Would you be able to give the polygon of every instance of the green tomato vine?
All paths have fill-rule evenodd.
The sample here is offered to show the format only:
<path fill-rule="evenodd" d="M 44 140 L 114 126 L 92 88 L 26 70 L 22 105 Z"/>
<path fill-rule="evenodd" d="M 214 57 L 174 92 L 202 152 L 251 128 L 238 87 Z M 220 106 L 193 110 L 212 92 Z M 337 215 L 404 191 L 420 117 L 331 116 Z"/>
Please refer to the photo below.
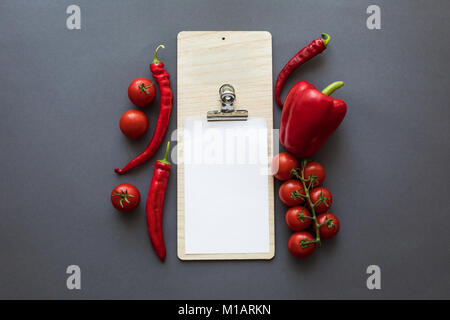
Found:
<path fill-rule="evenodd" d="M 296 190 L 291 193 L 291 198 L 295 200 L 295 199 L 300 198 L 304 199 L 306 203 L 310 208 L 312 217 L 308 217 L 303 214 L 303 209 L 297 218 L 301 220 L 307 218 L 311 219 L 316 232 L 316 238 L 313 240 L 308 240 L 302 239 L 299 244 L 303 248 L 309 247 L 311 243 L 316 243 L 319 247 L 321 246 L 320 231 L 320 227 L 324 225 L 328 225 L 328 228 L 334 227 L 334 223 L 332 219 L 328 218 L 321 224 L 319 224 L 316 216 L 315 207 L 323 202 L 328 208 L 327 198 L 321 193 L 318 200 L 313 204 L 309 192 L 313 187 L 318 180 L 316 176 L 312 175 L 305 179 L 304 171 L 308 161 L 303 159 L 301 168 L 295 168 L 291 170 L 291 172 L 297 180 L 301 181 L 303 186 L 303 190 Z"/>

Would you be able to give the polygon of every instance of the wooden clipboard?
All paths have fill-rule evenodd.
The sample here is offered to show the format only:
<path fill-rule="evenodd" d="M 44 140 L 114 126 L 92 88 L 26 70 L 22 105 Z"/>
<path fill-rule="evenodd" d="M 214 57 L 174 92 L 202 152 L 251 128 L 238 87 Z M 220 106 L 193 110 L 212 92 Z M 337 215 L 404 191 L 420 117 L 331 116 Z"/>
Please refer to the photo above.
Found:
<path fill-rule="evenodd" d="M 273 127 L 272 64 L 272 40 L 270 32 L 260 31 L 183 31 L 178 34 L 177 62 L 177 120 L 178 132 L 177 159 L 183 159 L 183 128 L 185 118 L 200 117 L 205 117 L 207 112 L 216 106 L 218 99 L 217 90 L 223 83 L 231 83 L 239 95 L 239 105 L 245 106 L 251 116 L 266 119 L 268 136 L 268 150 L 267 155 L 269 162 L 272 157 L 273 143 L 272 131 Z M 177 249 L 179 260 L 223 260 L 246 259 L 272 259 L 275 253 L 274 240 L 274 206 L 273 177 L 268 174 L 269 226 L 270 250 L 266 253 L 240 253 L 186 254 L 185 249 L 185 174 L 183 162 L 178 161 L 177 172 Z"/>

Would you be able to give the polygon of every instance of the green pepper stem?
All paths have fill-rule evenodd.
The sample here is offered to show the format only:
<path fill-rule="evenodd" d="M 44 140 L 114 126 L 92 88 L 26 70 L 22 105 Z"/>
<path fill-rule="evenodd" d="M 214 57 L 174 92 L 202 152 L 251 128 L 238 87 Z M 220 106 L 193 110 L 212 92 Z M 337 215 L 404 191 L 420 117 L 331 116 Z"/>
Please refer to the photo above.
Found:
<path fill-rule="evenodd" d="M 167 160 L 169 152 L 170 141 L 168 141 L 166 148 L 165 155 L 163 159 L 161 160 L 157 160 L 160 162 L 165 164 L 169 164 L 171 163 Z"/>
<path fill-rule="evenodd" d="M 322 39 L 325 47 L 327 46 L 329 42 L 331 37 L 326 33 L 321 33 Z"/>
<path fill-rule="evenodd" d="M 322 90 L 322 93 L 329 96 L 336 90 L 340 88 L 344 85 L 344 82 L 342 81 L 336 81 L 327 86 L 326 88 Z"/>
<path fill-rule="evenodd" d="M 159 45 L 156 49 L 154 53 L 154 59 L 152 63 L 157 63 L 161 62 L 157 59 L 157 54 L 159 49 L 162 48 L 164 49 L 166 47 L 163 45 Z"/>

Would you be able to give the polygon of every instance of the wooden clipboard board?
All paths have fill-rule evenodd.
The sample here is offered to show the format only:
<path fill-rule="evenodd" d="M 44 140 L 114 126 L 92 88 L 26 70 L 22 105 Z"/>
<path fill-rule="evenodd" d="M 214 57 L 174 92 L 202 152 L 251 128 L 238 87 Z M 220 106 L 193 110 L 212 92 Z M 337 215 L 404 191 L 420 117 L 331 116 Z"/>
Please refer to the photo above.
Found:
<path fill-rule="evenodd" d="M 218 99 L 217 90 L 223 83 L 231 83 L 239 95 L 239 105 L 245 106 L 251 116 L 266 119 L 267 125 L 268 152 L 267 156 L 270 162 L 273 152 L 273 129 L 272 42 L 271 33 L 263 31 L 183 31 L 178 34 L 177 62 L 177 118 L 178 134 L 177 159 L 183 159 L 183 127 L 185 118 L 198 117 L 205 117 L 206 113 L 216 106 Z M 275 253 L 274 240 L 274 206 L 273 177 L 268 174 L 269 226 L 270 249 L 268 253 L 225 253 L 203 254 L 186 254 L 185 249 L 185 174 L 183 162 L 178 161 L 177 172 L 177 249 L 179 260 L 224 260 L 247 259 L 272 259 Z"/>

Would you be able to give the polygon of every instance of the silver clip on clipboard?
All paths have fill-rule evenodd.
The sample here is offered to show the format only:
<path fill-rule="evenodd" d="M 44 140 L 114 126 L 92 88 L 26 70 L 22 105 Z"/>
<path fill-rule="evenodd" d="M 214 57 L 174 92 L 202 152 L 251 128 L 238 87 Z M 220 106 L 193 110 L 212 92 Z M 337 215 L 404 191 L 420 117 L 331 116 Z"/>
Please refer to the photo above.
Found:
<path fill-rule="evenodd" d="M 246 121 L 248 118 L 248 110 L 235 110 L 234 106 L 234 102 L 236 97 L 234 87 L 229 84 L 225 84 L 220 87 L 219 91 L 219 95 L 221 100 L 221 109 L 217 110 L 207 111 L 207 121 Z"/>

